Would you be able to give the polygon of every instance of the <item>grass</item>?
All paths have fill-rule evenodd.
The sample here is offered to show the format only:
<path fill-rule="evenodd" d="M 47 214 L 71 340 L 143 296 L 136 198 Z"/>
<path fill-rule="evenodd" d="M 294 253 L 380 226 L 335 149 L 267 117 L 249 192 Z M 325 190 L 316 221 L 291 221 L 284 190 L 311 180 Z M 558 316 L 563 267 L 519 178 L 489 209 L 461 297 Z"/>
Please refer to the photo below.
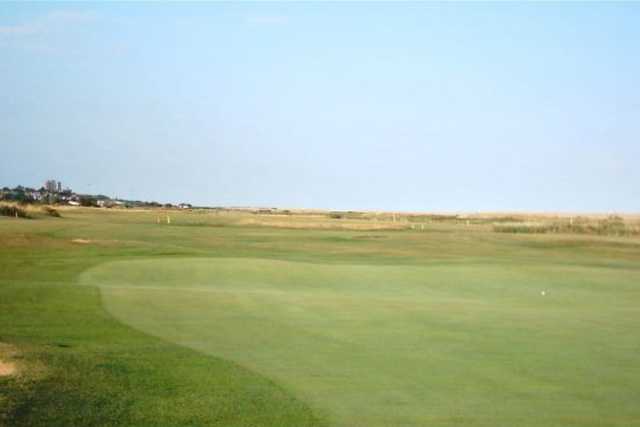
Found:
<path fill-rule="evenodd" d="M 26 210 L 14 204 L 6 204 L 2 203 L 4 204 L 0 204 L 0 216 L 5 216 L 19 218 L 30 218 Z"/>
<path fill-rule="evenodd" d="M 14 203 L 10 203 L 0 202 L 0 216 L 4 216 L 24 219 L 44 216 L 48 216 L 60 218 L 62 216 L 59 211 L 51 206 L 43 205 L 44 206 L 32 205 L 27 205 L 29 204 L 22 205 Z"/>
<path fill-rule="evenodd" d="M 491 223 L 456 223 L 440 218 L 425 223 L 424 229 L 386 229 L 367 226 L 394 222 L 351 215 L 334 219 L 314 213 L 278 215 L 225 212 L 116 211 L 92 209 L 61 209 L 61 219 L 42 215 L 33 220 L 0 218 L 0 341 L 11 346 L 20 374 L 0 379 L 0 425 L 138 425 L 300 426 L 309 425 L 366 426 L 408 425 L 461 426 L 640 426 L 640 363 L 637 358 L 640 321 L 640 241 L 636 237 L 571 233 L 547 234 L 494 233 Z M 171 214 L 171 224 L 157 224 L 158 216 Z"/>
<path fill-rule="evenodd" d="M 571 218 L 557 218 L 552 220 L 533 222 L 515 222 L 511 221 L 507 222 L 495 222 L 493 228 L 495 232 L 515 233 L 552 233 L 575 234 L 609 235 L 620 236 L 640 236 L 640 227 L 637 223 L 626 221 L 622 217 L 613 215 L 603 218 L 587 218 L 583 217 Z"/>

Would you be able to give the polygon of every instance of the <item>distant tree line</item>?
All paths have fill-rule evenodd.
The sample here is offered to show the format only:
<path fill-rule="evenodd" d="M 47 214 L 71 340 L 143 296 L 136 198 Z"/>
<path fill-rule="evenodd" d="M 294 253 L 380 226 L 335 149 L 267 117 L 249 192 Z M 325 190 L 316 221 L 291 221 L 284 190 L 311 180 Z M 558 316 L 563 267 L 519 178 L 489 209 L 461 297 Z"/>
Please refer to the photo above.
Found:
<path fill-rule="evenodd" d="M 107 196 L 103 195 L 78 194 L 67 188 L 61 191 L 54 191 L 46 189 L 44 186 L 38 189 L 19 185 L 13 188 L 5 187 L 0 188 L 0 201 L 11 202 L 21 204 L 40 204 L 49 205 L 53 204 L 72 205 L 87 207 L 104 207 L 108 208 L 115 207 L 136 208 L 136 207 L 159 208 L 180 208 L 191 207 L 191 204 L 186 204 L 174 205 L 170 203 L 166 203 L 162 204 L 155 201 L 150 202 L 137 200 L 129 200 L 113 199 Z"/>

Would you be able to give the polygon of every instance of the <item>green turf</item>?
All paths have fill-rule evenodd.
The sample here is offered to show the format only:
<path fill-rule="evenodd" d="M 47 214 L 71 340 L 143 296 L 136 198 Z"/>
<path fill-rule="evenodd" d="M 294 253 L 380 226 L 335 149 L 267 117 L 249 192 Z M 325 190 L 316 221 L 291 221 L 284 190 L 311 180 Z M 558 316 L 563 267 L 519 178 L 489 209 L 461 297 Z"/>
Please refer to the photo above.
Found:
<path fill-rule="evenodd" d="M 106 307 L 114 316 L 137 329 L 199 351 L 232 360 L 287 386 L 337 425 L 352 426 L 417 425 L 597 425 L 607 422 L 629 425 L 640 413 L 632 403 L 640 398 L 640 371 L 629 370 L 636 357 L 640 274 L 622 270 L 560 266 L 480 264 L 420 266 L 329 265 L 254 259 L 182 259 L 168 261 L 144 260 L 103 264 L 83 274 L 81 283 L 101 286 Z"/>
<path fill-rule="evenodd" d="M 31 220 L 0 219 L 0 341 L 16 344 L 34 375 L 0 380 L 0 425 L 149 425 L 292 426 L 315 425 L 374 426 L 640 426 L 640 240 L 583 236 L 522 236 L 492 233 L 486 229 L 431 225 L 423 232 L 306 230 L 236 227 L 188 214 L 176 215 L 171 226 L 157 226 L 153 212 L 112 213 L 94 210 L 64 212 L 62 219 Z M 89 244 L 72 243 L 77 238 L 92 240 Z"/>

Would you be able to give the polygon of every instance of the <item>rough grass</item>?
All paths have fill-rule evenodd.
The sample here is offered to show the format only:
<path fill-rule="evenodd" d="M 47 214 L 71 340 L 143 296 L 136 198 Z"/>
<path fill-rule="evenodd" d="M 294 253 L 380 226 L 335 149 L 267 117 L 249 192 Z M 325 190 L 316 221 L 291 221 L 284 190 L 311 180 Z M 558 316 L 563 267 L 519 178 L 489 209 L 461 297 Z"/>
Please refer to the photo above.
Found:
<path fill-rule="evenodd" d="M 315 213 L 277 215 L 282 222 L 318 223 L 313 229 L 269 226 L 271 213 L 130 211 L 61 208 L 63 219 L 42 215 L 29 222 L 0 217 L 0 342 L 14 346 L 21 356 L 18 362 L 30 375 L 0 379 L 0 425 L 208 425 L 235 426 L 374 425 L 561 426 L 639 426 L 640 370 L 638 359 L 640 240 L 633 236 L 552 233 L 542 234 L 494 233 L 490 225 L 434 220 L 418 231 L 398 215 L 395 223 L 407 225 L 401 230 L 322 229 L 323 222 L 393 223 L 393 216 L 365 219 L 331 218 Z M 172 224 L 157 224 L 157 217 L 169 214 Z M 266 217 L 264 222 L 246 225 L 243 220 Z"/>
<path fill-rule="evenodd" d="M 54 217 L 60 218 L 61 216 L 60 212 L 56 209 L 50 206 L 43 206 L 42 210 L 45 214 L 49 216 Z"/>
<path fill-rule="evenodd" d="M 640 225 L 634 222 L 628 222 L 619 216 L 610 216 L 602 219 L 581 217 L 566 219 L 559 219 L 536 222 L 507 222 L 494 224 L 493 228 L 495 232 L 514 233 L 546 233 L 579 234 L 610 235 L 617 236 L 640 236 Z"/>
<path fill-rule="evenodd" d="M 4 216 L 18 218 L 27 218 L 31 219 L 46 216 L 60 218 L 61 214 L 58 210 L 51 206 L 25 205 L 21 205 L 13 203 L 0 203 L 0 216 Z"/>
<path fill-rule="evenodd" d="M 19 218 L 28 218 L 30 217 L 27 212 L 27 210 L 15 204 L 0 204 L 0 215 L 3 216 Z"/>

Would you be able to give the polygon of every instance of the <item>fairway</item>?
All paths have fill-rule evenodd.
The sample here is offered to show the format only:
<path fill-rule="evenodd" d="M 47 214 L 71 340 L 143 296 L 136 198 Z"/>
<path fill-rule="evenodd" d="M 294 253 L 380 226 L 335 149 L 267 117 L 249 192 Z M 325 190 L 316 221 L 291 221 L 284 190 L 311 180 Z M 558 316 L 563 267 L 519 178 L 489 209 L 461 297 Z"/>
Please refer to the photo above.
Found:
<path fill-rule="evenodd" d="M 170 259 L 139 259 L 102 263 L 79 275 L 78 285 L 99 287 L 104 306 L 116 319 L 140 331 L 234 363 L 275 381 L 306 403 L 332 426 L 625 426 L 640 424 L 640 375 L 638 331 L 640 327 L 640 271 L 627 266 L 607 267 L 541 258 L 517 262 L 495 259 L 425 260 L 414 265 L 354 262 L 307 262 L 254 258 L 174 257 Z"/>
<path fill-rule="evenodd" d="M 265 427 L 395 426 L 482 427 L 543 426 L 640 426 L 640 243 L 636 236 L 497 233 L 491 220 L 477 219 L 475 225 L 459 220 L 412 222 L 383 216 L 334 218 L 327 214 L 260 215 L 239 211 L 170 211 L 66 208 L 59 218 L 42 215 L 31 220 L 0 217 L 0 361 L 15 374 L 0 376 L 0 426 L 83 425 Z M 159 214 L 172 216 L 171 224 L 157 224 Z"/>

